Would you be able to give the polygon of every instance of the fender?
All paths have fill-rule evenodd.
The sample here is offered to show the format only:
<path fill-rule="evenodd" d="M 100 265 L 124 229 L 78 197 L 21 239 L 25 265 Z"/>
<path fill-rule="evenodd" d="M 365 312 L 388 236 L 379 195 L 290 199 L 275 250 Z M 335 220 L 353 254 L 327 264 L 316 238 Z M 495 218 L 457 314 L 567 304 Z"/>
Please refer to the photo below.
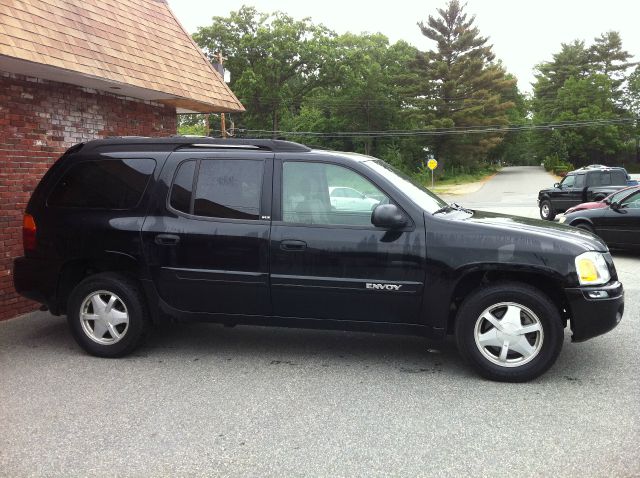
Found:
<path fill-rule="evenodd" d="M 427 325 L 435 336 L 444 336 L 452 324 L 457 308 L 466 295 L 473 292 L 484 284 L 504 279 L 517 280 L 537 286 L 545 291 L 555 289 L 559 292 L 553 299 L 559 301 L 566 301 L 564 294 L 564 288 L 571 284 L 571 276 L 564 276 L 552 268 L 532 264 L 502 263 L 476 263 L 466 264 L 452 271 L 444 277 L 436 279 L 426 288 L 423 303 L 423 316 Z"/>

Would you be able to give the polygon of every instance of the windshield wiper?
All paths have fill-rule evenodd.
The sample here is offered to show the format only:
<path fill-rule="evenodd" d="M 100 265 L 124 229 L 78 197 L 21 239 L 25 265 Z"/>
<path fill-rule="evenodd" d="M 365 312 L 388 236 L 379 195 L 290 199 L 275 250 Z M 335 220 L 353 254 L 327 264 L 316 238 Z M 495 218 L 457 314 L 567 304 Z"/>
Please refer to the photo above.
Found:
<path fill-rule="evenodd" d="M 441 213 L 448 212 L 452 210 L 462 211 L 467 213 L 471 213 L 471 210 L 465 208 L 454 202 L 454 203 L 449 204 L 440 208 L 431 214 L 434 215 Z"/>

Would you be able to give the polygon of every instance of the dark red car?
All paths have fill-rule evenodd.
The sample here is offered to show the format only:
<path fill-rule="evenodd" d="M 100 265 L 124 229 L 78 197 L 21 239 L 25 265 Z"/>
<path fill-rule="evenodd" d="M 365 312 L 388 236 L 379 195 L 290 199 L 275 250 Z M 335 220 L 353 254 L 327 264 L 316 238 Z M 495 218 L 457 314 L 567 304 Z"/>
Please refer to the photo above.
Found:
<path fill-rule="evenodd" d="M 611 194 L 605 198 L 599 201 L 582 203 L 578 205 L 568 209 L 564 214 L 568 214 L 573 212 L 591 209 L 605 208 L 613 202 L 617 202 L 628 195 L 637 190 L 640 189 L 640 186 L 631 186 L 626 188 L 619 190 Z"/>

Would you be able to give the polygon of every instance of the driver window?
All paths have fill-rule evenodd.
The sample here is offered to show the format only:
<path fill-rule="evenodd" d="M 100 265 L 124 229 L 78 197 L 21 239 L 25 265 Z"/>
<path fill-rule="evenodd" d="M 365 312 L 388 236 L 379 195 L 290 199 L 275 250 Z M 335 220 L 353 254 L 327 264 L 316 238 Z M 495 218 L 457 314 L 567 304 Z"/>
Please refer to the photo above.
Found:
<path fill-rule="evenodd" d="M 349 169 L 336 165 L 324 163 L 287 161 L 283 163 L 282 216 L 284 222 L 303 224 L 371 226 L 371 213 L 378 204 L 389 202 L 387 196 L 361 175 Z"/>
<path fill-rule="evenodd" d="M 561 184 L 563 188 L 567 188 L 574 187 L 575 177 L 574 175 L 570 175 L 565 177 Z"/>
<path fill-rule="evenodd" d="M 621 201 L 621 205 L 627 208 L 634 209 L 639 209 L 640 207 L 640 192 L 636 192 L 628 197 Z"/>

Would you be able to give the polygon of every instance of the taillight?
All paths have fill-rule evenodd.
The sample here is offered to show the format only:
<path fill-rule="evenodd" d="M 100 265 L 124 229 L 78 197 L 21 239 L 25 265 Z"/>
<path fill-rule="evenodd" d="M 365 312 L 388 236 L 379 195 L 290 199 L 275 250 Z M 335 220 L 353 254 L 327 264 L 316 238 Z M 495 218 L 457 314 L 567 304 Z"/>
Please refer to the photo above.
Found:
<path fill-rule="evenodd" d="M 23 246 L 25 253 L 28 251 L 32 251 L 36 249 L 36 225 L 33 217 L 29 214 L 25 214 L 23 218 Z"/>

